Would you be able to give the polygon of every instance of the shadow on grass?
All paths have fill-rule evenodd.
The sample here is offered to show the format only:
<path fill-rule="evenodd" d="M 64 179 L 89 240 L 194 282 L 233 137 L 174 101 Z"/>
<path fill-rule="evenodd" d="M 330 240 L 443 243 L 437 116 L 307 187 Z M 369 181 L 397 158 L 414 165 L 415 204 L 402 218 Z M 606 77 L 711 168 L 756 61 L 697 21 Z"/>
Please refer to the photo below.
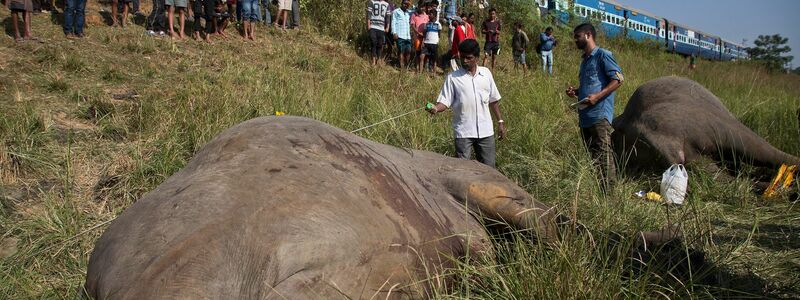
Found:
<path fill-rule="evenodd" d="M 638 248 L 630 260 L 628 267 L 631 272 L 629 274 L 636 276 L 648 273 L 657 275 L 662 280 L 659 284 L 666 284 L 676 290 L 683 290 L 688 294 L 684 296 L 697 296 L 696 292 L 704 290 L 713 298 L 724 299 L 766 298 L 785 298 L 790 299 L 798 296 L 791 294 L 796 292 L 773 287 L 766 281 L 751 271 L 743 272 L 738 272 L 722 265 L 718 265 L 705 259 L 705 255 L 702 251 L 685 247 L 680 241 L 674 240 L 649 251 Z"/>
<path fill-rule="evenodd" d="M 99 13 L 102 19 L 103 19 L 103 23 L 106 25 L 111 26 L 113 25 L 113 22 L 111 12 L 107 11 L 100 11 Z"/>
<path fill-rule="evenodd" d="M 5 30 L 4 30 L 6 35 L 12 38 L 12 41 L 15 37 L 15 35 L 13 25 L 13 17 L 9 16 L 4 19 L 3 18 L 2 24 Z M 18 24 L 19 27 L 20 25 L 20 32 L 21 30 L 23 25 L 22 24 Z"/>
<path fill-rule="evenodd" d="M 58 13 L 54 12 L 50 14 L 50 20 L 52 24 L 57 25 L 61 27 L 63 27 L 64 21 L 64 14 L 62 13 Z"/>
<path fill-rule="evenodd" d="M 721 299 L 738 299 L 755 298 L 762 299 L 766 298 L 771 299 L 797 299 L 797 291 L 788 290 L 785 288 L 776 288 L 772 285 L 751 271 L 741 272 L 737 272 L 729 268 L 713 264 L 707 264 L 698 273 L 699 280 L 694 281 L 699 285 L 705 287 L 714 298 Z"/>
<path fill-rule="evenodd" d="M 776 224 L 759 224 L 754 233 L 749 239 L 755 246 L 776 251 L 784 251 L 796 249 L 800 249 L 800 225 Z M 713 225 L 718 226 L 728 227 L 735 231 L 735 233 L 719 235 L 715 236 L 715 243 L 728 243 L 741 244 L 747 241 L 749 233 L 752 229 L 752 225 L 746 224 L 717 221 Z"/>

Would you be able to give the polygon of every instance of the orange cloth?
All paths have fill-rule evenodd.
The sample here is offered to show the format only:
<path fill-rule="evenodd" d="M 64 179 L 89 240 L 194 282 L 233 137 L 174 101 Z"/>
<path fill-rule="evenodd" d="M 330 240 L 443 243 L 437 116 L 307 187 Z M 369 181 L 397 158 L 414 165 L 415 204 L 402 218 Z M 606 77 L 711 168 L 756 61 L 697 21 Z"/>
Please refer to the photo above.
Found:
<path fill-rule="evenodd" d="M 471 39 L 475 40 L 476 38 L 474 30 L 474 28 L 470 23 L 466 23 L 465 25 L 466 29 L 465 35 L 465 39 Z"/>

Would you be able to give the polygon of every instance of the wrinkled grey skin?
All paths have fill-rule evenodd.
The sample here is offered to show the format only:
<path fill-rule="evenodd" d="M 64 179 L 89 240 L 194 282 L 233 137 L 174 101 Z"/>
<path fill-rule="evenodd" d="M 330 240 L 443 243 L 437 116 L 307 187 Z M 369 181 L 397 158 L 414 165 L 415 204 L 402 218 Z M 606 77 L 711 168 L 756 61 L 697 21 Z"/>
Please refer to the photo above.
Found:
<path fill-rule="evenodd" d="M 663 170 L 675 163 L 689 164 L 703 157 L 708 157 L 716 161 L 727 163 L 747 163 L 759 167 L 777 168 L 782 164 L 799 164 L 800 159 L 777 149 L 740 122 L 726 108 L 712 93 L 699 84 L 689 79 L 677 77 L 663 77 L 648 82 L 639 87 L 631 97 L 622 115 L 614 118 L 612 140 L 621 163 L 628 169 L 633 170 L 644 168 Z"/>
<path fill-rule="evenodd" d="M 413 285 L 415 280 L 433 277 L 452 263 L 451 258 L 492 254 L 488 233 L 480 221 L 484 218 L 505 220 L 515 229 L 529 229 L 548 244 L 558 239 L 559 224 L 568 223 L 551 208 L 535 201 L 524 190 L 492 168 L 473 161 L 452 158 L 429 152 L 402 149 L 373 142 L 317 121 L 296 117 L 262 117 L 245 122 L 226 130 L 206 145 L 187 165 L 122 213 L 98 240 L 89 262 L 85 287 L 90 296 L 100 299 L 189 299 L 218 298 L 227 299 L 253 298 L 289 299 L 368 298 L 427 298 L 425 284 Z M 673 238 L 673 233 L 642 233 L 645 240 L 658 242 Z"/>
<path fill-rule="evenodd" d="M 475 214 L 508 221 L 517 228 L 535 228 L 542 239 L 554 239 L 556 214 L 548 207 L 533 201 L 527 193 L 495 170 L 473 161 L 455 159 L 430 152 L 407 150 L 372 142 L 323 123 L 299 117 L 264 117 L 245 122 L 227 130 L 212 140 L 182 169 L 130 207 L 115 220 L 97 242 L 90 259 L 85 286 L 90 295 L 98 299 L 116 298 L 139 299 L 166 298 L 225 298 L 322 299 L 344 295 L 351 298 L 373 297 L 424 297 L 424 289 L 409 284 L 416 279 L 427 278 L 448 265 L 448 255 L 455 258 L 492 251 L 486 231 Z"/>

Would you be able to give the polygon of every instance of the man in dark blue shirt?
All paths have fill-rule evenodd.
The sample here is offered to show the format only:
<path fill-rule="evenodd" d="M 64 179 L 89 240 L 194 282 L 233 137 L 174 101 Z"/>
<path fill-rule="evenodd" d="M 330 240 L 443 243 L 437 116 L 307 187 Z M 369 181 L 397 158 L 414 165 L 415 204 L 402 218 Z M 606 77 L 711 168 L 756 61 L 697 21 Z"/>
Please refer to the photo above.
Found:
<path fill-rule="evenodd" d="M 596 30 L 590 23 L 585 23 L 576 27 L 573 32 L 576 45 L 578 49 L 583 51 L 583 59 L 579 70 L 580 86 L 576 89 L 571 86 L 566 90 L 567 95 L 573 98 L 577 96 L 579 100 L 576 104 L 579 114 L 579 124 L 584 142 L 591 154 L 595 164 L 601 171 L 604 188 L 614 181 L 616 176 L 616 168 L 611 143 L 611 136 L 614 107 L 614 93 L 624 80 L 621 69 L 610 51 L 598 47 L 595 42 Z"/>
<path fill-rule="evenodd" d="M 556 40 L 553 34 L 553 27 L 547 27 L 545 31 L 540 34 L 540 49 L 539 49 L 542 60 L 543 71 L 547 73 L 552 76 L 553 74 L 552 68 L 553 62 L 553 49 L 556 44 Z"/>

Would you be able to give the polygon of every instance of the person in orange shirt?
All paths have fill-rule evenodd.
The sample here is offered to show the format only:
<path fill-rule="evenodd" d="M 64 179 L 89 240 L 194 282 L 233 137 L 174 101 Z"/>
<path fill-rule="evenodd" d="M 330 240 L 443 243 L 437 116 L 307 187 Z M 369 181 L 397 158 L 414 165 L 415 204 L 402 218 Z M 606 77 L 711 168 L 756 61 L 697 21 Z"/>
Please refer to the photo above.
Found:
<path fill-rule="evenodd" d="M 471 39 L 476 40 L 476 37 L 474 29 L 474 23 L 476 20 L 476 16 L 474 13 L 470 13 L 468 17 L 465 19 L 465 39 Z"/>
<path fill-rule="evenodd" d="M 421 47 L 423 42 L 425 31 L 425 24 L 429 22 L 429 17 L 427 13 L 427 6 L 421 6 L 420 4 L 417 8 L 415 13 L 411 16 L 410 21 L 411 29 L 412 33 L 413 47 L 418 63 L 417 69 L 421 69 L 423 61 L 420 58 L 421 51 Z"/>

